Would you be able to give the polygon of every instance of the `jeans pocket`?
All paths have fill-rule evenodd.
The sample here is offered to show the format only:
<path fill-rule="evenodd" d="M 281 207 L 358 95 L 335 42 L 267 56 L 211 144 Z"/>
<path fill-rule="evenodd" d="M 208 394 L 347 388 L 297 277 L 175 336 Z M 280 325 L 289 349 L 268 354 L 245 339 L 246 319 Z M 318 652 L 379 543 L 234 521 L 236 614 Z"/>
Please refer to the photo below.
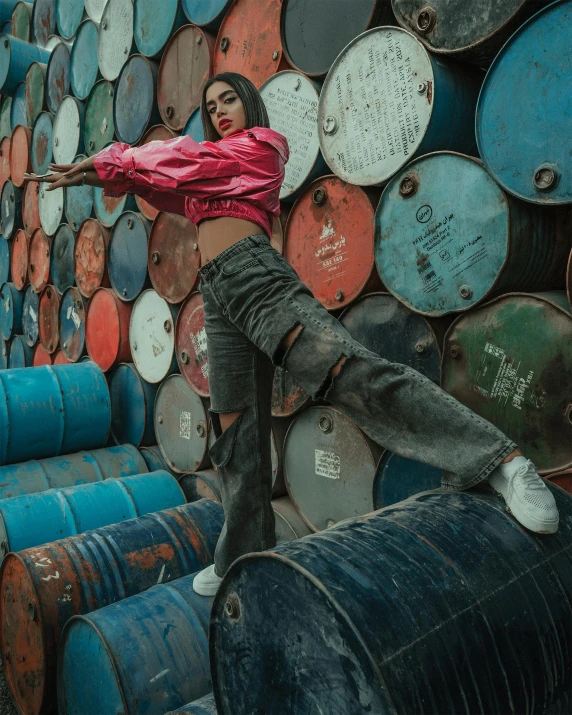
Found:
<path fill-rule="evenodd" d="M 221 271 L 225 276 L 234 276 L 260 263 L 258 258 L 249 253 L 242 253 L 227 260 L 222 266 Z"/>
<path fill-rule="evenodd" d="M 209 456 L 212 462 L 217 468 L 224 467 L 231 459 L 238 429 L 244 413 L 241 413 L 234 421 L 215 441 L 209 450 Z"/>

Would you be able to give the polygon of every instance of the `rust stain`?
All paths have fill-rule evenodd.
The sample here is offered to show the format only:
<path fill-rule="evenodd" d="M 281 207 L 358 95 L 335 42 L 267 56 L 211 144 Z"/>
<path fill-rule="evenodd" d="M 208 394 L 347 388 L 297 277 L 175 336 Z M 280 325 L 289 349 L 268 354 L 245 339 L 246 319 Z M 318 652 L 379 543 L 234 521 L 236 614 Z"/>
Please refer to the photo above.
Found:
<path fill-rule="evenodd" d="M 427 93 L 426 93 L 428 105 L 432 103 L 433 93 L 433 82 L 429 80 L 428 83 Z"/>
<path fill-rule="evenodd" d="M 125 554 L 125 559 L 130 566 L 137 567 L 143 570 L 150 570 L 157 568 L 157 561 L 161 560 L 167 563 L 172 561 L 175 556 L 174 548 L 169 544 L 160 544 L 151 547 L 147 547 L 138 551 Z"/>

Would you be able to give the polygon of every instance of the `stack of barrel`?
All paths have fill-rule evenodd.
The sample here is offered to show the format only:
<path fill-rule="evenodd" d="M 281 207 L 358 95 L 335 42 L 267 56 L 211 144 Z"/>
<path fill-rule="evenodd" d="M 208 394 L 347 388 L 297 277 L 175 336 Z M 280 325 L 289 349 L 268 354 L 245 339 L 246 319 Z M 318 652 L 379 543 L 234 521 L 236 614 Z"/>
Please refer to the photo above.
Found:
<path fill-rule="evenodd" d="M 512 0 L 508 2 L 432 0 L 70 0 L 0 1 L 0 225 L 0 368 L 94 361 L 107 376 L 111 401 L 110 460 L 127 459 L 129 468 L 96 469 L 98 477 L 31 478 L 35 465 L 5 476 L 3 497 L 19 497 L 53 486 L 75 489 L 80 481 L 97 481 L 99 521 L 82 517 L 61 526 L 45 503 L 36 508 L 11 502 L 17 509 L 45 510 L 48 529 L 38 542 L 4 538 L 3 552 L 26 550 L 4 562 L 0 592 L 3 661 L 12 695 L 22 712 L 52 712 L 58 706 L 61 713 L 158 713 L 206 695 L 183 712 L 214 713 L 206 638 L 211 601 L 193 596 L 191 577 L 140 592 L 211 563 L 221 515 L 212 501 L 184 507 L 209 537 L 189 536 L 191 547 L 143 536 L 145 527 L 103 526 L 175 505 L 169 499 L 221 498 L 208 453 L 212 440 L 204 317 L 197 279 L 200 258 L 195 227 L 183 216 L 158 211 L 138 197 L 111 198 L 88 186 L 48 191 L 46 185 L 24 181 L 24 172 L 48 173 L 50 163 L 74 163 L 116 141 L 134 146 L 184 135 L 204 140 L 199 107 L 204 82 L 216 72 L 244 73 L 260 90 L 273 128 L 287 137 L 291 151 L 271 241 L 317 297 L 367 349 L 418 370 L 509 434 L 552 482 L 572 492 L 572 169 L 569 28 L 572 0 Z M 570 681 L 560 674 L 571 663 L 567 654 L 544 680 L 533 670 L 520 691 L 478 672 L 469 686 L 457 669 L 466 651 L 419 686 L 429 664 L 416 644 L 445 617 L 435 579 L 414 587 L 392 552 L 407 553 L 417 568 L 434 558 L 411 535 L 431 543 L 464 573 L 464 552 L 494 551 L 500 559 L 497 592 L 513 578 L 502 565 L 503 539 L 480 543 L 479 524 L 488 519 L 540 561 L 522 561 L 523 568 L 564 569 L 567 557 L 555 557 L 566 546 L 572 506 L 555 490 L 568 527 L 538 545 L 499 512 L 501 502 L 487 494 L 419 497 L 370 521 L 330 527 L 440 486 L 441 474 L 429 466 L 385 452 L 339 411 L 313 399 L 282 369 L 277 367 L 272 398 L 272 454 L 277 537 L 281 542 L 317 534 L 234 566 L 214 607 L 211 634 L 214 691 L 220 713 L 407 712 L 537 712 L 531 702 L 566 710 Z M 571 581 L 563 577 L 564 601 L 552 612 L 556 592 L 542 596 L 555 623 L 554 649 L 570 619 Z M 443 506 L 456 529 L 471 515 L 461 545 L 423 527 Z M 139 508 L 130 482 L 102 490 L 104 476 L 124 480 L 146 471 L 163 470 L 140 488 L 147 501 Z M 466 588 L 463 639 L 480 618 L 469 609 L 481 568 L 472 565 Z M 436 616 L 406 629 L 403 617 L 429 608 L 413 602 L 431 591 Z M 85 491 L 49 497 L 62 513 L 74 513 L 78 499 L 96 499 Z M 387 615 L 383 628 L 398 624 L 392 644 L 362 611 Z M 72 549 L 87 555 L 79 583 L 69 576 Z M 373 578 L 386 558 L 396 587 Z M 335 572 L 334 562 L 352 561 L 357 536 L 364 541 L 347 573 Z M 516 673 L 522 662 L 500 655 L 499 668 Z M 360 577 L 359 599 L 345 603 L 338 589 L 353 592 Z M 112 559 L 106 545 L 118 537 L 123 545 Z M 388 671 L 413 672 L 411 685 Z M 408 665 L 386 665 L 396 652 Z M 278 578 L 288 596 L 273 595 Z M 66 536 L 61 546 L 36 546 Z M 174 529 L 172 515 L 157 529 Z"/>

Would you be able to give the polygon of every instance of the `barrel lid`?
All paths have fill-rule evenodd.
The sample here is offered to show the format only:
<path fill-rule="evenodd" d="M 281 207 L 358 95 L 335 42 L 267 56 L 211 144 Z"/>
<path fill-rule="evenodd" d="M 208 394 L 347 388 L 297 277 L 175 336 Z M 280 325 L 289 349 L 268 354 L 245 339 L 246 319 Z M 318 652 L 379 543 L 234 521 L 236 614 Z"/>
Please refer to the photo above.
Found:
<path fill-rule="evenodd" d="M 23 290 L 28 281 L 28 260 L 30 237 L 23 229 L 19 229 L 14 236 L 12 243 L 11 268 L 12 279 L 17 290 Z"/>
<path fill-rule="evenodd" d="M 90 218 L 83 222 L 76 236 L 74 252 L 75 272 L 75 278 L 77 286 L 82 295 L 88 298 L 102 285 L 107 286 L 109 282 L 106 263 L 106 253 L 109 242 L 109 231 L 96 220 Z"/>
<path fill-rule="evenodd" d="M 74 37 L 83 17 L 84 11 L 84 0 L 57 0 L 56 7 L 56 20 L 59 33 L 63 38 L 69 40 Z"/>
<path fill-rule="evenodd" d="M 85 10 L 88 16 L 94 21 L 98 23 L 101 21 L 105 7 L 108 1 L 109 0 L 85 0 Z"/>
<path fill-rule="evenodd" d="M 26 86 L 25 82 L 21 82 L 16 88 L 11 105 L 10 114 L 10 122 L 12 131 L 19 125 L 27 126 L 31 124 L 30 118 L 28 116 L 26 96 Z"/>
<path fill-rule="evenodd" d="M 52 280 L 55 288 L 61 295 L 70 287 L 74 285 L 75 279 L 74 249 L 75 245 L 75 234 L 68 224 L 60 224 L 53 239 L 51 264 Z"/>
<path fill-rule="evenodd" d="M 41 226 L 39 210 L 39 198 L 40 186 L 38 182 L 28 181 L 25 186 L 22 202 L 22 215 L 24 230 L 30 235 Z"/>
<path fill-rule="evenodd" d="M 570 50 L 570 35 L 562 29 L 572 24 L 572 0 L 560 0 L 543 9 L 524 24 L 512 36 L 491 65 L 481 90 L 477 108 L 476 132 L 479 151 L 485 165 L 502 187 L 523 200 L 539 204 L 566 204 L 572 202 L 572 135 L 570 131 L 570 117 L 572 113 L 572 96 L 568 89 L 572 84 L 572 54 Z"/>
<path fill-rule="evenodd" d="M 161 385 L 157 393 L 155 405 L 155 431 L 160 449 L 169 466 L 177 473 L 195 472 L 204 464 L 207 454 L 208 425 L 206 408 L 202 400 L 187 384 L 181 375 L 171 375 Z"/>
<path fill-rule="evenodd" d="M 122 214 L 115 224 L 112 231 L 108 249 L 108 268 L 111 285 L 119 298 L 124 301 L 134 301 L 147 284 L 147 261 L 148 237 L 151 226 L 149 222 L 136 212 L 129 211 Z"/>
<path fill-rule="evenodd" d="M 103 188 L 95 187 L 93 190 L 93 207 L 96 216 L 101 225 L 107 228 L 111 228 L 125 211 L 128 210 L 136 205 L 131 195 L 126 194 L 120 197 L 105 196 Z"/>
<path fill-rule="evenodd" d="M 12 134 L 10 153 L 10 172 L 13 183 L 20 188 L 24 185 L 24 174 L 31 171 L 32 168 L 31 164 L 30 145 L 32 134 L 32 129 L 27 126 L 17 125 Z"/>
<path fill-rule="evenodd" d="M 155 383 L 159 382 L 172 372 L 176 363 L 174 359 L 175 335 L 175 323 L 178 309 L 168 303 L 153 290 L 146 290 L 139 297 L 135 303 L 131 317 L 130 332 L 130 341 L 133 361 L 142 377 L 148 382 Z"/>
<path fill-rule="evenodd" d="M 205 139 L 204 131 L 202 123 L 201 110 L 199 106 L 198 108 L 194 110 L 187 122 L 182 132 L 183 136 L 189 136 L 197 142 L 203 142 Z"/>
<path fill-rule="evenodd" d="M 114 124 L 118 140 L 130 144 L 137 144 L 142 137 L 150 122 L 153 114 L 157 113 L 156 104 L 156 80 L 158 69 L 158 64 L 142 55 L 132 55 L 123 67 L 116 84 L 114 98 Z M 161 6 L 160 12 L 164 11 Z"/>
<path fill-rule="evenodd" d="M 58 293 L 52 285 L 47 285 L 40 296 L 38 320 L 39 326 L 39 335 L 40 341 L 44 348 L 51 354 L 59 347 L 59 317 L 60 299 Z"/>
<path fill-rule="evenodd" d="M 34 0 L 32 14 L 32 40 L 41 47 L 45 47 L 49 37 L 55 33 L 56 27 L 56 0 Z"/>
<path fill-rule="evenodd" d="M 34 291 L 33 287 L 29 284 L 26 288 L 23 299 L 22 314 L 22 332 L 27 343 L 31 348 L 35 345 L 39 338 L 38 312 L 39 310 L 39 294 Z"/>
<path fill-rule="evenodd" d="M 159 110 L 164 123 L 174 131 L 181 131 L 194 110 L 200 106 L 203 88 L 206 82 L 212 74 L 212 58 L 214 39 L 209 33 L 193 25 L 187 25 L 180 28 L 171 38 L 165 48 L 160 65 L 157 82 L 157 93 Z"/>
<path fill-rule="evenodd" d="M 31 3 L 20 1 L 14 7 L 12 13 L 12 35 L 25 42 L 30 42 L 31 18 L 31 13 L 29 7 L 31 7 Z"/>
<path fill-rule="evenodd" d="M 179 0 L 162 0 L 160 5 L 153 0 L 138 0 L 134 5 L 134 16 L 133 25 L 135 42 L 140 53 L 148 57 L 154 57 L 160 54 L 165 45 L 176 29 L 184 23 L 184 16 L 180 9 Z"/>
<path fill-rule="evenodd" d="M 34 348 L 32 364 L 34 366 L 50 365 L 53 364 L 52 357 L 44 348 L 40 342 Z"/>
<path fill-rule="evenodd" d="M 130 444 L 140 446 L 144 439 L 148 422 L 152 417 L 155 395 L 158 385 L 151 385 L 143 380 L 132 363 L 124 363 L 117 366 L 110 378 L 109 385 L 112 409 L 111 435 L 117 444 Z"/>
<path fill-rule="evenodd" d="M 23 226 L 22 217 L 22 190 L 15 186 L 11 180 L 6 180 L 2 188 L 1 199 L 2 232 L 5 239 L 11 239 L 15 232 Z"/>
<path fill-rule="evenodd" d="M 307 406 L 311 399 L 309 395 L 294 379 L 288 371 L 277 365 L 274 376 L 272 394 L 272 417 L 288 417 L 300 412 L 303 408 Z"/>
<path fill-rule="evenodd" d="M 151 282 L 159 295 L 170 303 L 176 304 L 182 302 L 191 292 L 197 283 L 200 260 L 197 232 L 195 225 L 185 217 L 168 213 L 160 213 L 154 221 L 149 238 L 148 263 Z"/>
<path fill-rule="evenodd" d="M 91 297 L 88 306 L 85 324 L 85 337 L 87 350 L 90 357 L 105 373 L 120 362 L 131 361 L 131 355 L 129 345 L 129 322 L 133 306 L 119 300 L 112 291 L 106 288 L 98 288 Z"/>
<path fill-rule="evenodd" d="M 39 196 L 39 209 L 41 225 L 46 234 L 50 236 L 54 235 L 63 218 L 63 212 L 65 197 L 65 189 L 62 187 L 47 191 L 49 185 L 41 184 Z"/>
<path fill-rule="evenodd" d="M 10 177 L 10 155 L 11 139 L 9 135 L 2 138 L 0 145 L 0 186 L 3 186 L 5 181 L 7 181 Z"/>
<path fill-rule="evenodd" d="M 152 141 L 161 141 L 173 138 L 177 135 L 172 130 L 163 125 L 156 125 L 148 130 L 143 137 L 140 143 L 141 146 Z M 136 205 L 141 213 L 149 220 L 154 220 L 160 211 L 139 196 L 135 196 Z"/>
<path fill-rule="evenodd" d="M 218 28 L 229 7 L 233 0 L 210 0 L 207 4 L 201 0 L 181 0 L 183 10 L 188 20 L 193 24 L 207 27 Z"/>
<path fill-rule="evenodd" d="M 117 79 L 122 68 L 130 55 L 133 43 L 133 0 L 115 0 L 106 4 L 101 21 L 98 42 L 98 62 L 101 73 L 104 78 L 111 81 Z"/>
<path fill-rule="evenodd" d="M 47 65 L 39 62 L 33 62 L 28 69 L 26 76 L 26 95 L 27 113 L 30 126 L 32 126 L 43 109 L 45 101 L 45 81 Z"/>
<path fill-rule="evenodd" d="M 66 359 L 71 362 L 77 362 L 85 351 L 85 333 L 86 301 L 75 287 L 69 287 L 62 296 L 59 315 L 59 322 L 60 340 L 61 348 Z"/>
<path fill-rule="evenodd" d="M 190 295 L 180 309 L 177 320 L 175 339 L 177 361 L 182 375 L 191 388 L 201 397 L 209 397 L 207 346 L 203 302 L 200 292 L 195 292 Z"/>
<path fill-rule="evenodd" d="M 386 181 L 409 160 L 422 143 L 432 116 L 436 90 L 432 62 L 426 49 L 413 35 L 399 28 L 381 27 L 369 30 L 351 41 L 335 61 L 323 85 L 318 111 L 318 125 L 321 149 L 325 160 L 335 174 L 344 180 L 357 185 L 377 185 Z M 402 97 L 407 97 L 409 108 L 404 120 L 400 117 Z M 400 55 L 402 62 L 395 62 L 393 58 Z"/>
<path fill-rule="evenodd" d="M 62 101 L 54 119 L 53 128 L 53 154 L 54 162 L 58 164 L 69 164 L 73 162 L 75 157 L 83 151 L 83 138 L 84 106 L 81 101 L 71 96 L 65 96 Z"/>
<path fill-rule="evenodd" d="M 113 106 L 114 88 L 112 83 L 106 80 L 101 80 L 94 85 L 89 94 L 85 107 L 84 140 L 86 154 L 90 157 L 102 150 L 107 144 L 113 140 L 115 131 L 113 117 Z"/>
<path fill-rule="evenodd" d="M 358 297 L 368 284 L 375 273 L 373 242 L 373 224 L 374 210 L 371 202 L 364 190 L 357 186 L 349 184 L 334 176 L 326 176 L 311 183 L 298 198 L 289 215 L 286 227 L 285 258 L 298 274 L 301 281 L 310 287 L 316 298 L 328 309 L 332 310 L 346 306 Z"/>
<path fill-rule="evenodd" d="M 34 123 L 31 144 L 31 156 L 32 170 L 38 174 L 43 174 L 48 172 L 48 167 L 52 160 L 53 134 L 53 124 L 52 115 L 47 112 L 41 112 Z"/>
<path fill-rule="evenodd" d="M 374 506 L 376 510 L 395 504 L 421 492 L 440 488 L 443 471 L 420 462 L 405 458 L 390 452 L 386 451 L 380 460 L 377 468 L 373 490 Z"/>
<path fill-rule="evenodd" d="M 2 100 L 0 106 L 0 138 L 9 137 L 11 136 L 11 112 L 12 96 L 2 96 Z"/>
<path fill-rule="evenodd" d="M 77 98 L 83 100 L 87 98 L 95 83 L 99 74 L 97 55 L 98 39 L 98 25 L 90 19 L 86 19 L 79 26 L 70 59 L 70 79 L 72 91 Z"/>
<path fill-rule="evenodd" d="M 0 234 L 0 285 L 5 282 L 9 281 L 11 278 L 11 243 L 5 239 Z"/>
<path fill-rule="evenodd" d="M 54 47 L 51 52 L 47 67 L 45 84 L 46 90 L 46 103 L 48 108 L 52 113 L 56 113 L 63 98 L 69 93 L 70 81 L 70 53 L 67 45 L 62 42 Z"/>

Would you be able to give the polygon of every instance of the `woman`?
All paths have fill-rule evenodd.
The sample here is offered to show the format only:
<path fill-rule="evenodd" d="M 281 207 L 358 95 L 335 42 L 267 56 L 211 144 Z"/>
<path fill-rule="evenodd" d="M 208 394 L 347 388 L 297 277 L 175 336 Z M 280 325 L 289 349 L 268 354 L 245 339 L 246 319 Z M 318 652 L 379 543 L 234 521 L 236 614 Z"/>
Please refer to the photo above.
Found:
<path fill-rule="evenodd" d="M 200 144 L 185 136 L 136 148 L 117 143 L 78 165 L 53 165 L 54 175 L 40 178 L 55 187 L 85 183 L 105 187 L 107 195 L 138 194 L 161 210 L 182 214 L 197 224 L 201 256 L 200 287 L 204 303 L 211 395 L 211 411 L 216 440 L 209 453 L 220 477 L 226 521 L 215 552 L 215 564 L 199 573 L 193 582 L 197 593 L 213 596 L 232 561 L 246 553 L 275 546 L 274 517 L 271 505 L 270 408 L 274 366 L 281 365 L 315 398 L 323 398 L 342 411 L 374 441 L 404 457 L 420 460 L 445 471 L 444 487 L 460 491 L 487 479 L 505 499 L 509 509 L 524 526 L 539 533 L 554 533 L 559 525 L 555 501 L 532 465 L 505 435 L 408 366 L 392 364 L 363 348 L 314 298 L 282 256 L 270 245 L 271 221 L 280 211 L 278 196 L 289 154 L 286 139 L 269 128 L 267 113 L 257 90 L 245 77 L 228 72 L 209 79 L 203 93 L 201 109 L 206 141 Z"/>

